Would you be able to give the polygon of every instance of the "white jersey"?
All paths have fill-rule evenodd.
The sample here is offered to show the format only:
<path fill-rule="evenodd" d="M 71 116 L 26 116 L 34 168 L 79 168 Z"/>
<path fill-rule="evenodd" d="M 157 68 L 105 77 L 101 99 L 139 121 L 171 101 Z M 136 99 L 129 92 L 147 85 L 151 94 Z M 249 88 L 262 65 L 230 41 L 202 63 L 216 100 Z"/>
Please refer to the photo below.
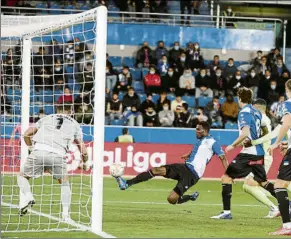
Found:
<path fill-rule="evenodd" d="M 74 140 L 82 141 L 82 131 L 79 123 L 68 115 L 62 114 L 52 114 L 41 119 L 37 122 L 35 126 L 38 130 L 36 134 L 33 136 L 34 148 L 36 150 L 43 150 L 52 152 L 60 155 L 65 156 L 67 152 L 69 147 Z"/>
<path fill-rule="evenodd" d="M 271 123 L 271 122 L 270 118 L 265 114 L 262 114 L 262 118 L 261 123 L 262 126 L 267 127 L 268 131 L 269 134 L 272 130 Z M 264 144 L 268 145 L 271 145 L 271 140 L 263 144 L 266 145 Z"/>

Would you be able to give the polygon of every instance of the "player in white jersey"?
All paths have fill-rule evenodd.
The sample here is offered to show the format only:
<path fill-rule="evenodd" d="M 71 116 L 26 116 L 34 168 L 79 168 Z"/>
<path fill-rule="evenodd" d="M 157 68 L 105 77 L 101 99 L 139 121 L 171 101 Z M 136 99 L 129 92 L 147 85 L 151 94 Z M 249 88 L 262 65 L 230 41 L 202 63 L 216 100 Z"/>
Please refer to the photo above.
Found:
<path fill-rule="evenodd" d="M 196 126 L 196 131 L 197 141 L 190 153 L 182 157 L 185 161 L 184 163 L 180 163 L 164 165 L 159 167 L 152 168 L 151 170 L 144 172 L 129 180 L 126 180 L 120 177 L 115 178 L 117 181 L 121 190 L 126 190 L 127 188 L 139 183 L 149 180 L 156 176 L 161 176 L 178 181 L 177 185 L 170 194 L 167 199 L 170 204 L 181 204 L 186 202 L 190 200 L 195 201 L 199 195 L 197 191 L 191 195 L 183 195 L 188 189 L 196 184 L 200 179 L 202 177 L 207 165 L 215 153 L 220 159 L 225 170 L 228 166 L 228 162 L 220 145 L 214 138 L 209 135 L 209 131 L 210 127 L 207 122 L 201 122 Z"/>
<path fill-rule="evenodd" d="M 53 114 L 45 117 L 38 121 L 34 126 L 27 129 L 24 135 L 24 141 L 30 149 L 31 153 L 25 161 L 24 166 L 17 178 L 18 185 L 24 198 L 20 203 L 19 207 L 20 209 L 19 213 L 21 217 L 26 214 L 29 207 L 36 203 L 31 191 L 28 179 L 37 177 L 42 175 L 44 171 L 49 171 L 53 176 L 61 185 L 62 216 L 65 221 L 70 220 L 69 211 L 70 208 L 71 192 L 68 175 L 67 174 L 66 161 L 65 157 L 68 149 L 72 142 L 76 143 L 82 155 L 82 159 L 84 163 L 87 162 L 88 158 L 87 150 L 82 139 L 82 131 L 80 125 L 71 116 L 71 105 L 62 105 L 57 107 L 57 114 Z"/>
<path fill-rule="evenodd" d="M 263 188 L 259 186 L 250 185 L 246 182 L 248 181 L 250 177 L 254 177 L 252 173 L 246 177 L 245 184 L 244 182 L 243 187 L 244 191 L 248 193 L 262 203 L 267 206 L 270 210 L 268 214 L 265 218 L 274 218 L 279 216 L 280 214 L 278 207 L 274 205 L 274 204 L 268 197 L 272 196 L 268 191 Z M 262 116 L 261 125 L 269 131 L 267 132 L 271 132 L 271 121 L 267 115 L 266 114 L 266 110 L 267 104 L 265 100 L 261 99 L 257 99 L 253 104 L 254 108 L 261 112 Z M 273 161 L 273 157 L 268 152 L 268 150 L 271 144 L 271 139 L 263 143 L 263 148 L 265 153 L 264 160 L 264 165 L 266 173 L 267 174 L 271 166 Z M 245 147 L 246 146 L 251 146 L 246 143 Z M 262 135 L 266 134 L 265 131 Z M 250 140 L 248 140 L 249 144 Z M 254 146 L 258 144 L 253 145 Z"/>

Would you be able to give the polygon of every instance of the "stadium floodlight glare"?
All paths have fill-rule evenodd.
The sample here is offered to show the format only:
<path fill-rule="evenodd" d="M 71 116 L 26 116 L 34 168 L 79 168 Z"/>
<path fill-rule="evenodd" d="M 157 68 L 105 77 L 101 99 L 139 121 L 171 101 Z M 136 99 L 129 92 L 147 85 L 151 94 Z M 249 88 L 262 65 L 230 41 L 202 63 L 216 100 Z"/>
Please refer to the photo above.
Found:
<path fill-rule="evenodd" d="M 2 134 L 0 151 L 3 158 L 2 165 L 1 205 L 2 217 L 2 232 L 66 231 L 75 230 L 89 230 L 103 237 L 113 237 L 102 231 L 103 175 L 104 126 L 106 50 L 107 34 L 107 8 L 101 6 L 78 14 L 60 15 L 24 16 L 1 15 L 1 39 L 2 51 L 12 50 L 7 56 L 3 55 L 2 59 L 6 57 L 7 61 L 2 61 L 1 68 L 4 81 L 1 90 L 4 99 L 5 112 L 1 119 L 1 128 Z M 21 136 L 30 125 L 30 120 L 33 115 L 38 115 L 41 108 L 45 114 L 53 113 L 56 105 L 62 103 L 58 99 L 63 93 L 65 85 L 69 87 L 73 96 L 73 102 L 76 98 L 81 99 L 79 112 L 75 110 L 73 117 L 88 130 L 83 132 L 90 149 L 93 162 L 93 169 L 87 173 L 75 167 L 71 170 L 74 172 L 70 180 L 72 193 L 72 199 L 70 211 L 72 222 L 64 223 L 61 218 L 60 187 L 51 176 L 45 175 L 30 181 L 31 187 L 36 200 L 35 206 L 22 219 L 18 215 L 18 202 L 22 199 L 16 181 L 16 176 L 21 169 L 28 155 L 28 149 Z M 85 82 L 82 77 L 91 73 L 91 82 Z M 58 53 L 53 42 L 55 38 L 62 51 Z M 58 76 L 56 64 L 61 64 L 63 71 Z M 36 54 L 40 47 L 46 49 L 42 55 Z M 90 116 L 93 121 L 93 129 L 89 124 Z M 84 93 L 91 102 L 85 102 Z M 94 105 L 98 106 L 98 110 L 94 110 Z M 78 151 L 73 157 L 78 158 Z M 79 43 L 73 41 L 78 37 Z M 94 69 L 89 71 L 89 65 Z M 92 86 L 88 91 L 88 84 Z"/>

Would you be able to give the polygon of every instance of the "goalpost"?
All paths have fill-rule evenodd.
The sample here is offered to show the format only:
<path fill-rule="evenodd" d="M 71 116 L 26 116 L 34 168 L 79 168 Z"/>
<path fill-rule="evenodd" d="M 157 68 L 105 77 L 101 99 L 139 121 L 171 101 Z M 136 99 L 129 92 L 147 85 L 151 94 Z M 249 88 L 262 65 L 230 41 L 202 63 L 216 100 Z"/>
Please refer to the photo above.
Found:
<path fill-rule="evenodd" d="M 2 162 L 1 173 L 2 181 L 1 190 L 2 232 L 56 231 L 79 230 L 89 230 L 103 237 L 111 237 L 111 235 L 102 232 L 103 174 L 104 130 L 105 95 L 106 42 L 107 38 L 107 9 L 102 6 L 79 14 L 63 15 L 28 16 L 11 16 L 1 15 L 1 41 L 2 49 L 1 76 L 1 98 L 2 104 L 1 111 L 1 146 L 0 150 Z M 73 223 L 66 224 L 61 220 L 60 187 L 51 176 L 45 175 L 30 181 L 33 193 L 36 199 L 36 205 L 22 219 L 18 215 L 18 201 L 22 199 L 16 181 L 16 177 L 28 155 L 28 149 L 21 136 L 29 126 L 44 114 L 55 113 L 55 104 L 65 103 L 68 98 L 74 107 L 74 117 L 82 126 L 84 139 L 88 146 L 90 155 L 93 161 L 93 169 L 87 172 L 79 169 L 80 155 L 73 145 L 67 160 L 71 177 L 70 182 L 72 193 L 72 199 L 70 212 Z M 64 91 L 70 91 L 70 93 L 64 96 Z"/>

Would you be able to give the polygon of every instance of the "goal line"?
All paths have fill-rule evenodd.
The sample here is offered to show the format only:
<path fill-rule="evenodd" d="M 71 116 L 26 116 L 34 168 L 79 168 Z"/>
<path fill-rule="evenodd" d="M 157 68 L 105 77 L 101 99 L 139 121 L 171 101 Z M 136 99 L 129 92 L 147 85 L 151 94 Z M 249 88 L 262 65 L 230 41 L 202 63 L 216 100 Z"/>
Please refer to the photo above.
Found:
<path fill-rule="evenodd" d="M 62 223 L 70 225 L 76 228 L 75 230 L 82 231 L 86 231 L 91 232 L 93 233 L 91 230 L 91 227 L 80 224 L 73 221 L 69 222 L 66 222 L 57 217 L 49 215 L 49 214 L 39 212 L 35 210 L 31 209 L 30 208 L 29 212 L 36 215 L 48 218 L 52 220 L 54 220 L 60 223 Z M 17 232 L 18 233 L 35 232 L 49 231 L 51 230 L 20 230 L 14 231 L 16 230 L 12 231 L 5 231 L 5 233 L 9 233 L 13 232 L 13 233 Z M 99 233 L 95 233 L 96 234 L 101 237 L 104 238 L 116 238 L 116 237 L 112 235 L 105 232 L 101 232 Z M 18 209 L 18 206 L 14 204 L 6 203 L 2 201 L 1 202 L 1 206 L 9 207 L 11 208 Z M 57 231 L 70 231 L 69 229 L 65 228 L 63 229 L 57 229 Z M 4 233 L 4 231 L 0 231 L 3 233 Z"/>

